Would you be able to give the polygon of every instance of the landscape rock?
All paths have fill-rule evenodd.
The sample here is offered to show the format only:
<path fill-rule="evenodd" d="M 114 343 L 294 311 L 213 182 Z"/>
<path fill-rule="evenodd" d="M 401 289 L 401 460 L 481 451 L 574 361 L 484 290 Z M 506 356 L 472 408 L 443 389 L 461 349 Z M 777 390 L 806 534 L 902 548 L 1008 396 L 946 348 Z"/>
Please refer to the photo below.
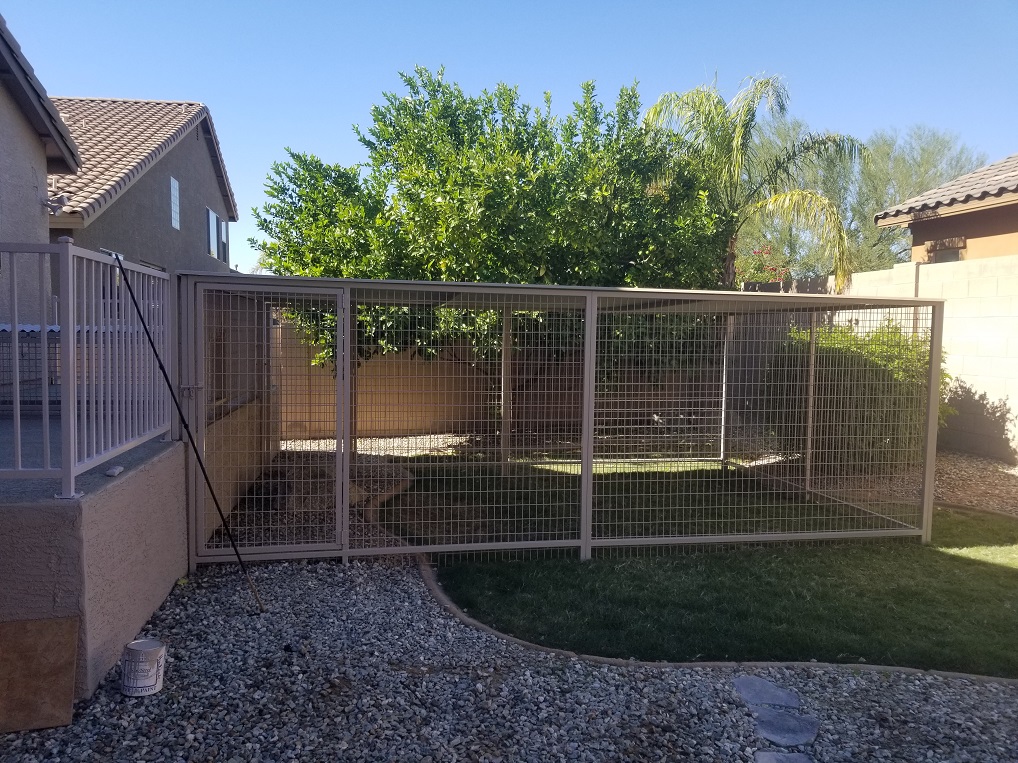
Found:
<path fill-rule="evenodd" d="M 799 708 L 801 703 L 797 695 L 793 692 L 783 688 L 772 682 L 757 676 L 745 676 L 737 676 L 733 681 L 734 686 L 742 699 L 749 705 L 773 705 L 792 708 Z"/>

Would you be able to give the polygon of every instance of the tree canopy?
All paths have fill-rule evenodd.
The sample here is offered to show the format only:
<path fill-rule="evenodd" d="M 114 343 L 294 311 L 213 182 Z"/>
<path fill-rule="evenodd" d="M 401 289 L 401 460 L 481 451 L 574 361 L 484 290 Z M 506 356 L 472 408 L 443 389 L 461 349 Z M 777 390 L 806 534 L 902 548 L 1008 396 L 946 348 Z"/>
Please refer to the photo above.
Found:
<path fill-rule="evenodd" d="M 831 264 L 839 289 L 844 287 L 850 274 L 846 237 L 837 205 L 817 189 L 802 186 L 803 171 L 833 156 L 853 162 L 859 155 L 859 144 L 851 137 L 830 133 L 805 133 L 779 145 L 773 154 L 760 153 L 756 136 L 763 116 L 783 117 L 787 110 L 788 94 L 779 77 L 749 78 L 746 86 L 727 103 L 713 84 L 680 93 L 665 93 L 647 113 L 647 123 L 673 131 L 683 148 L 703 170 L 710 197 L 720 217 L 729 221 L 723 273 L 725 286 L 735 285 L 735 262 L 740 232 L 747 223 L 764 214 L 812 232 L 815 244 Z"/>
<path fill-rule="evenodd" d="M 367 130 L 355 128 L 368 160 L 352 168 L 327 163 L 311 154 L 287 150 L 288 160 L 274 164 L 265 187 L 269 200 L 255 213 L 256 225 L 267 239 L 251 242 L 260 252 L 260 264 L 275 274 L 450 281 L 713 288 L 720 280 L 729 221 L 713 207 L 703 167 L 678 148 L 676 135 L 642 121 L 636 86 L 621 89 L 613 111 L 599 103 L 593 83 L 586 83 L 570 115 L 560 119 L 552 115 L 550 94 L 541 109 L 522 104 L 516 89 L 503 84 L 473 97 L 438 73 L 420 67 L 402 77 L 405 93 L 385 93 L 383 103 L 374 107 Z"/>
<path fill-rule="evenodd" d="M 897 262 L 906 261 L 911 257 L 911 237 L 906 229 L 895 227 L 876 228 L 873 217 L 881 211 L 984 165 L 987 157 L 975 153 L 959 142 L 956 136 L 921 126 L 914 126 L 903 134 L 893 131 L 877 131 L 867 141 L 860 161 L 850 161 L 838 156 L 827 156 L 823 161 L 802 169 L 801 184 L 818 189 L 837 206 L 845 227 L 849 265 L 853 272 L 889 268 Z M 830 264 L 817 249 L 812 233 L 791 221 L 772 215 L 762 215 L 746 224 L 740 236 L 737 265 L 742 280 L 776 280 L 781 272 L 796 277 L 827 275 Z M 768 122 L 755 135 L 755 151 L 762 156 L 778 156 L 786 145 L 803 139 L 809 132 L 807 125 L 798 119 L 779 118 Z"/>

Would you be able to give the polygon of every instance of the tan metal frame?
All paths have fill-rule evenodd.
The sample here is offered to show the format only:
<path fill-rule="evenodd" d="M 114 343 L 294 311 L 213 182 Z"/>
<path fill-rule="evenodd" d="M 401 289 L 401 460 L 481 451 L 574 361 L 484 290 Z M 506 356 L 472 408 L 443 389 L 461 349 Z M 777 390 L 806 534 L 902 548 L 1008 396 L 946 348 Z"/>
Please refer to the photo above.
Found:
<path fill-rule="evenodd" d="M 422 552 L 491 551 L 518 549 L 576 548 L 582 559 L 589 559 L 594 548 L 783 541 L 916 537 L 928 542 L 932 515 L 943 305 L 942 300 L 698 291 L 435 283 L 295 278 L 187 273 L 180 276 L 181 390 L 200 390 L 204 384 L 202 295 L 208 290 L 322 296 L 334 297 L 338 307 L 336 337 L 338 352 L 336 381 L 337 431 L 336 543 L 246 548 L 249 558 L 339 557 L 345 560 L 360 556 Z M 813 456 L 812 452 L 817 316 L 822 312 L 929 308 L 931 312 L 929 365 L 921 504 L 921 526 L 847 531 L 775 532 L 750 534 L 595 538 L 592 528 L 595 453 L 596 341 L 601 304 L 607 298 L 635 313 L 672 314 L 708 312 L 727 316 L 724 342 L 720 458 L 727 466 L 729 348 L 734 316 L 795 310 L 809 317 L 810 350 L 807 419 L 806 489 L 813 490 Z M 565 540 L 541 540 L 350 548 L 350 475 L 352 399 L 350 388 L 352 353 L 349 325 L 353 293 L 386 295 L 396 292 L 406 295 L 414 304 L 468 307 L 473 299 L 482 301 L 501 296 L 511 300 L 511 310 L 544 310 L 568 298 L 574 306 L 580 299 L 585 320 L 579 527 L 577 537 Z M 191 475 L 192 512 L 189 532 L 192 563 L 230 560 L 228 551 L 209 551 L 201 546 L 200 497 L 205 493 L 192 464 Z M 202 448 L 205 416 L 203 395 L 184 396 Z M 503 342 L 507 342 L 508 322 L 504 319 Z M 509 441 L 502 435 L 503 460 Z"/>

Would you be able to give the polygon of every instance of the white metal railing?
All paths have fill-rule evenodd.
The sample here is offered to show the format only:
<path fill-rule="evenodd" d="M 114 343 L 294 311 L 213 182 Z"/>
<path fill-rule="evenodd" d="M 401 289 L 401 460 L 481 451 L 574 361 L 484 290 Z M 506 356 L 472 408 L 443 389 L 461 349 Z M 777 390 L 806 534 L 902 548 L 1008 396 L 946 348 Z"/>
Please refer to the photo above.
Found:
<path fill-rule="evenodd" d="M 171 332 L 169 278 L 164 272 L 123 262 L 143 315 L 137 315 L 115 259 L 64 242 L 46 245 L 0 243 L 0 438 L 11 443 L 0 448 L 0 479 L 60 478 L 62 498 L 75 496 L 75 476 L 169 430 L 169 396 L 142 326 L 142 316 L 162 357 L 167 358 Z"/>

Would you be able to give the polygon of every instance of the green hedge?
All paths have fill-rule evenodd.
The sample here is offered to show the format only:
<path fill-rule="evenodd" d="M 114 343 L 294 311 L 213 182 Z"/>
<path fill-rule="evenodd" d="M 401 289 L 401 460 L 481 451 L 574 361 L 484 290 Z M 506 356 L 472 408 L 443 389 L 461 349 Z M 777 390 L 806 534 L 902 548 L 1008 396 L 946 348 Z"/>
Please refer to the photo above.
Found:
<path fill-rule="evenodd" d="M 824 324 L 816 328 L 815 343 L 814 403 L 812 437 L 813 462 L 817 474 L 848 474 L 868 471 L 889 474 L 903 467 L 921 462 L 925 433 L 930 337 L 928 332 L 911 332 L 889 320 L 875 330 L 863 333 L 854 326 Z M 769 425 L 787 454 L 803 454 L 805 449 L 809 385 L 810 329 L 793 328 L 768 366 L 766 377 Z M 948 383 L 945 375 L 941 387 Z M 949 412 L 942 407 L 941 416 Z"/>

